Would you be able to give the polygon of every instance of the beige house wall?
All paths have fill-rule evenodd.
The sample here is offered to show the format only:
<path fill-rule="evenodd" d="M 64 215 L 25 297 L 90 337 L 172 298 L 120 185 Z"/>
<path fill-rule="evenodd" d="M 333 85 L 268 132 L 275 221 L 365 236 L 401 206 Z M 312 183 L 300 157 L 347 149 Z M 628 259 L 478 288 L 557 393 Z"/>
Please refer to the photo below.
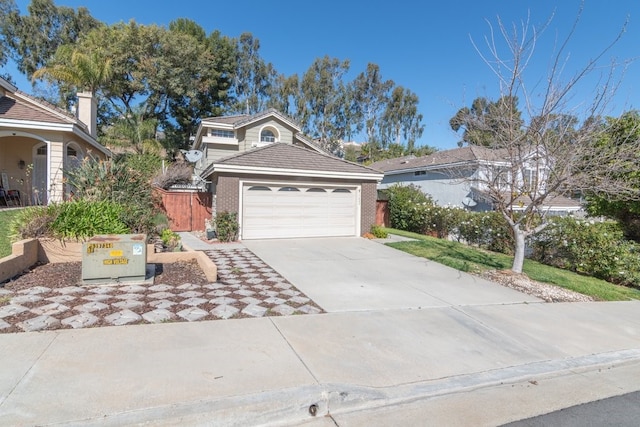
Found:
<path fill-rule="evenodd" d="M 40 131 L 25 131 L 9 128 L 0 128 L 0 173 L 6 174 L 9 185 L 8 189 L 21 191 L 24 204 L 32 204 L 33 180 L 33 167 L 35 148 L 43 144 L 48 144 L 48 151 L 49 157 L 47 161 L 49 175 L 48 179 L 49 185 L 49 201 L 62 201 L 65 195 L 63 180 L 63 168 L 67 167 L 66 154 L 67 145 L 71 144 L 79 150 L 79 155 L 86 157 L 90 155 L 96 158 L 104 160 L 106 155 L 72 133 L 64 132 Z M 24 161 L 24 169 L 19 166 L 19 161 Z"/>

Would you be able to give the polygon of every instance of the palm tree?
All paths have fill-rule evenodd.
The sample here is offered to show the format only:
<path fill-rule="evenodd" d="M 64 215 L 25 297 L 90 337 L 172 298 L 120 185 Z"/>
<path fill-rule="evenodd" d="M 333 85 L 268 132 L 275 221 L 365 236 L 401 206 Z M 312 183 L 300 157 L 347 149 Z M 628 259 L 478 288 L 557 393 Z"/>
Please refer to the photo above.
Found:
<path fill-rule="evenodd" d="M 51 65 L 36 70 L 33 75 L 33 80 L 44 78 L 76 87 L 77 90 L 86 92 L 95 93 L 111 78 L 111 60 L 102 56 L 98 51 L 93 51 L 89 53 L 85 53 L 73 48 L 71 45 L 63 45 L 57 50 Z"/>

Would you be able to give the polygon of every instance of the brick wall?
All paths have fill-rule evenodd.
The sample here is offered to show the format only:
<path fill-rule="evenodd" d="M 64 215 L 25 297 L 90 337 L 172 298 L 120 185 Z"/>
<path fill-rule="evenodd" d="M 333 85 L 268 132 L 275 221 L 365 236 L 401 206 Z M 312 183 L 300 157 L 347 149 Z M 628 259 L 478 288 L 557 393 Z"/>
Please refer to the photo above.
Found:
<path fill-rule="evenodd" d="M 361 235 L 370 231 L 372 225 L 376 225 L 376 212 L 377 190 L 377 185 L 374 181 L 373 183 L 362 183 L 361 196 Z"/>
<path fill-rule="evenodd" d="M 216 187 L 216 212 L 233 212 L 238 213 L 239 209 L 239 177 L 219 176 Z"/>

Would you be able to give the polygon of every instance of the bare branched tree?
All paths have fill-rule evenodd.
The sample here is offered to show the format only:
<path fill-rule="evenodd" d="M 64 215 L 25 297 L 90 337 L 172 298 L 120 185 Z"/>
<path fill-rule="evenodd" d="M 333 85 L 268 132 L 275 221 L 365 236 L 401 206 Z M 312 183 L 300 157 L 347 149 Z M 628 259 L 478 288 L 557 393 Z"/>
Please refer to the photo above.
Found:
<path fill-rule="evenodd" d="M 640 150 L 640 141 L 630 141 L 614 150 L 604 150 L 597 144 L 606 128 L 605 113 L 619 85 L 627 63 L 618 64 L 614 61 L 603 65 L 604 57 L 622 37 L 627 23 L 610 44 L 597 53 L 571 76 L 565 77 L 569 59 L 569 45 L 575 34 L 582 12 L 582 5 L 571 29 L 552 55 L 548 73 L 540 79 L 532 79 L 528 72 L 542 34 L 550 25 L 553 15 L 540 27 L 531 26 L 528 18 L 519 25 L 508 26 L 498 17 L 496 27 L 489 22 L 489 34 L 484 39 L 484 49 L 471 40 L 476 50 L 498 79 L 500 95 L 493 105 L 494 114 L 476 114 L 471 117 L 458 117 L 462 123 L 470 123 L 487 138 L 501 162 L 488 162 L 474 178 L 474 184 L 482 191 L 509 223 L 515 238 L 513 271 L 521 274 L 525 255 L 525 239 L 543 230 L 548 225 L 547 208 L 555 197 L 591 193 L 615 194 L 617 198 L 638 198 L 637 192 L 620 171 L 637 166 L 637 154 Z M 577 99 L 579 88 L 581 97 L 589 84 L 592 90 L 588 98 Z M 522 105 L 523 112 L 518 111 L 517 103 Z"/>

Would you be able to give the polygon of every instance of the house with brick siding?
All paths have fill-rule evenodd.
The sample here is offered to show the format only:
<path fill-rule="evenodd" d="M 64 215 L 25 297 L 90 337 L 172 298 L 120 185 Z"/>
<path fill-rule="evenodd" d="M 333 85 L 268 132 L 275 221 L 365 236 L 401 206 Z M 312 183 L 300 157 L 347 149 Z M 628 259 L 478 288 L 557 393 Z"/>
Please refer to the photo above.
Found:
<path fill-rule="evenodd" d="M 231 116 L 203 119 L 191 149 L 203 151 L 202 159 L 195 164 L 195 172 L 208 183 L 213 196 L 213 212 L 232 212 L 237 214 L 241 239 L 359 236 L 368 231 L 375 224 L 377 187 L 384 174 L 376 170 L 338 158 L 324 151 L 301 132 L 301 128 L 291 119 L 274 110 L 269 110 L 260 114 Z"/>

